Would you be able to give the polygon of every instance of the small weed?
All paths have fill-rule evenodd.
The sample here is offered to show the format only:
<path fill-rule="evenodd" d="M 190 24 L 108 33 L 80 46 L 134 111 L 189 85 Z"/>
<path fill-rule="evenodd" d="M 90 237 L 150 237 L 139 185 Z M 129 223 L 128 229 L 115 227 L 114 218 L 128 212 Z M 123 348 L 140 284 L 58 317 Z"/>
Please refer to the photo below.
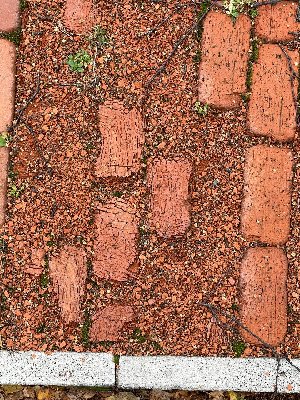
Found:
<path fill-rule="evenodd" d="M 28 6 L 27 0 L 20 0 L 20 8 L 21 12 L 25 11 L 25 10 Z"/>
<path fill-rule="evenodd" d="M 88 310 L 85 310 L 84 314 L 85 318 L 82 328 L 81 332 L 82 336 L 82 342 L 84 346 L 88 346 L 90 342 L 89 337 L 89 332 L 91 324 L 91 319 Z"/>
<path fill-rule="evenodd" d="M 104 47 L 110 44 L 110 40 L 107 34 L 107 31 L 98 25 L 94 27 L 93 32 L 90 38 L 91 42 L 93 42 L 99 46 L 100 47 Z"/>
<path fill-rule="evenodd" d="M 17 28 L 17 29 L 11 32 L 3 33 L 0 34 L 0 37 L 4 39 L 8 40 L 15 44 L 17 46 L 19 46 L 21 39 L 22 32 L 21 28 Z"/>
<path fill-rule="evenodd" d="M 241 357 L 241 356 L 244 352 L 247 346 L 246 345 L 243 341 L 237 340 L 232 342 L 232 349 L 236 356 L 237 357 Z"/>
<path fill-rule="evenodd" d="M 206 104 L 202 105 L 199 101 L 197 101 L 194 106 L 194 108 L 198 115 L 202 116 L 206 116 L 208 114 L 209 108 L 208 104 Z"/>
<path fill-rule="evenodd" d="M 162 350 L 162 349 L 161 345 L 157 342 L 156 341 L 152 341 L 151 343 L 152 347 L 156 350 Z"/>
<path fill-rule="evenodd" d="M 114 365 L 119 365 L 120 355 L 113 355 L 113 362 L 116 364 Z"/>
<path fill-rule="evenodd" d="M 256 8 L 250 8 L 249 11 L 249 15 L 252 20 L 258 15 L 258 12 Z"/>
<path fill-rule="evenodd" d="M 231 309 L 234 311 L 238 311 L 239 310 L 239 306 L 235 303 L 234 302 L 231 306 Z"/>
<path fill-rule="evenodd" d="M 100 341 L 99 344 L 107 349 L 109 349 L 113 344 L 113 342 L 111 341 Z"/>
<path fill-rule="evenodd" d="M 247 6 L 251 6 L 253 2 L 253 0 L 223 0 L 223 5 L 225 9 L 227 14 L 229 14 L 232 18 L 236 19 L 240 13 L 244 11 Z"/>
<path fill-rule="evenodd" d="M 201 59 L 201 51 L 199 50 L 197 50 L 196 53 L 193 58 L 194 63 L 196 64 L 200 63 Z"/>
<path fill-rule="evenodd" d="M 121 198 L 123 194 L 123 192 L 119 191 L 115 191 L 114 193 L 113 191 L 113 196 L 119 198 Z"/>
<path fill-rule="evenodd" d="M 82 73 L 87 68 L 90 63 L 91 65 L 92 60 L 91 56 L 84 50 L 80 50 L 80 51 L 73 55 L 69 55 L 67 62 L 67 63 L 72 71 Z"/>
<path fill-rule="evenodd" d="M 46 328 L 46 325 L 43 323 L 42 323 L 37 327 L 36 332 L 39 333 L 44 333 Z"/>
<path fill-rule="evenodd" d="M 48 287 L 49 283 L 49 278 L 47 274 L 48 273 L 43 272 L 40 277 L 40 285 L 42 289 L 46 289 Z"/>
<path fill-rule="evenodd" d="M 14 184 L 12 185 L 11 185 L 8 191 L 9 196 L 10 196 L 14 198 L 19 198 L 21 194 L 25 188 L 25 186 L 23 185 L 19 188 Z"/>
<path fill-rule="evenodd" d="M 252 39 L 251 44 L 251 53 L 250 55 L 248 67 L 246 81 L 246 85 L 248 93 L 245 95 L 249 95 L 247 97 L 247 102 L 250 96 L 249 93 L 251 90 L 252 83 L 253 67 L 253 63 L 255 63 L 257 61 L 259 53 L 259 44 L 257 39 Z"/>
<path fill-rule="evenodd" d="M 146 338 L 143 334 L 141 330 L 138 328 L 136 328 L 133 333 L 132 338 L 138 342 L 139 343 L 145 343 L 147 339 Z"/>
<path fill-rule="evenodd" d="M 8 132 L 2 132 L 2 134 L 0 136 L 0 147 L 6 147 L 8 143 L 9 139 L 8 138 Z"/>

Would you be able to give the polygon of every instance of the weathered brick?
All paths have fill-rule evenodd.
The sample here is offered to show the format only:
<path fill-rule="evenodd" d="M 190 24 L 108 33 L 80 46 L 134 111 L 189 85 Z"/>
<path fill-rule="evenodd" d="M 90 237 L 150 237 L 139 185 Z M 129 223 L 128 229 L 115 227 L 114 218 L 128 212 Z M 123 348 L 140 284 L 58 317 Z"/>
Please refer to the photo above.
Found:
<path fill-rule="evenodd" d="M 242 264 L 240 277 L 241 309 L 241 321 L 248 329 L 260 338 L 271 345 L 276 346 L 282 342 L 286 333 L 287 325 L 287 296 L 286 291 L 287 269 L 287 259 L 282 249 L 276 248 L 250 248 L 245 255 Z M 246 341 L 256 345 L 263 345 L 260 341 L 242 329 L 241 331 L 242 335 Z"/>
<path fill-rule="evenodd" d="M 85 253 L 83 251 L 71 246 L 66 246 L 61 251 L 59 255 L 50 259 L 49 267 L 49 271 L 53 284 L 54 289 L 58 295 L 58 301 L 64 321 L 68 323 L 73 322 L 80 322 L 82 318 L 81 308 L 81 304 L 85 291 L 85 283 L 87 275 L 87 269 Z"/>
<path fill-rule="evenodd" d="M 252 92 L 250 100 L 248 113 L 249 127 L 251 132 L 256 135 L 267 136 L 279 141 L 287 141 L 293 139 L 296 131 L 296 109 L 293 94 L 297 97 L 298 83 L 296 78 L 291 84 L 289 64 L 288 60 L 284 53 L 278 45 L 274 44 L 267 44 L 261 46 L 259 50 L 259 58 L 253 69 Z M 297 72 L 299 56 L 297 51 L 286 51 L 291 59 L 291 63 L 295 72 Z"/>
<path fill-rule="evenodd" d="M 148 183 L 150 190 L 150 225 L 157 231 L 159 235 L 166 237 L 183 234 L 190 225 L 189 185 L 189 181 L 192 168 L 189 161 L 178 158 L 167 160 L 159 157 L 148 165 Z"/>
<path fill-rule="evenodd" d="M 18 27 L 19 19 L 19 0 L 1 0 L 0 3 L 0 31 L 10 31 L 14 30 Z"/>
<path fill-rule="evenodd" d="M 0 80 L 1 84 L 0 89 L 0 132 L 6 131 L 8 127 L 12 125 L 14 110 L 15 84 L 15 68 L 16 52 L 14 44 L 9 41 L 4 39 L 0 39 Z"/>
<path fill-rule="evenodd" d="M 116 200 L 101 207 L 95 219 L 97 231 L 97 237 L 94 244 L 95 250 L 93 265 L 95 274 L 101 278 L 123 281 L 128 279 L 129 267 L 135 260 L 136 256 L 136 252 L 138 229 L 138 224 L 134 209 L 121 199 Z"/>
<path fill-rule="evenodd" d="M 135 109 L 129 110 L 125 108 L 121 102 L 113 101 L 100 106 L 99 111 L 99 127 L 102 138 L 102 146 L 100 156 L 97 161 L 96 168 L 96 176 L 103 177 L 115 176 L 124 177 L 128 176 L 132 173 L 138 172 L 140 167 L 142 150 L 144 141 L 143 122 L 140 113 Z"/>
<path fill-rule="evenodd" d="M 79 34 L 89 31 L 94 24 L 93 1 L 91 0 L 66 0 L 64 18 L 64 23 L 67 28 Z"/>
<path fill-rule="evenodd" d="M 264 242 L 275 245 L 285 243 L 288 238 L 290 225 L 291 193 L 292 167 L 292 154 L 290 150 L 285 148 L 279 148 L 257 145 L 249 149 L 246 155 L 246 159 L 244 173 L 244 199 L 242 207 L 241 224 L 242 233 L 247 240 Z"/>
<path fill-rule="evenodd" d="M 289 1 L 280 1 L 279 3 L 271 5 L 266 5 L 258 7 L 258 14 L 255 20 L 255 32 L 257 36 L 271 42 L 291 41 L 295 36 L 288 32 L 296 32 L 300 30 L 300 23 L 296 21 L 297 2 Z"/>
<path fill-rule="evenodd" d="M 103 309 L 98 311 L 95 315 L 93 319 L 92 324 L 90 331 L 90 339 L 93 341 L 116 341 L 118 340 L 124 324 L 130 322 L 134 318 L 134 314 L 133 310 L 130 306 L 115 305 L 111 306 L 108 306 Z"/>
<path fill-rule="evenodd" d="M 220 11 L 210 11 L 206 17 L 204 23 L 202 39 L 202 51 L 199 75 L 199 101 L 212 105 L 219 108 L 234 108 L 240 106 L 241 102 L 241 94 L 246 92 L 246 81 L 248 54 L 250 43 L 250 35 L 251 23 L 249 17 L 240 14 L 235 23 L 230 16 L 225 14 Z"/>
<path fill-rule="evenodd" d="M 5 214 L 7 198 L 7 180 L 8 170 L 9 152 L 7 147 L 0 147 L 0 227 L 3 226 L 5 219 Z"/>

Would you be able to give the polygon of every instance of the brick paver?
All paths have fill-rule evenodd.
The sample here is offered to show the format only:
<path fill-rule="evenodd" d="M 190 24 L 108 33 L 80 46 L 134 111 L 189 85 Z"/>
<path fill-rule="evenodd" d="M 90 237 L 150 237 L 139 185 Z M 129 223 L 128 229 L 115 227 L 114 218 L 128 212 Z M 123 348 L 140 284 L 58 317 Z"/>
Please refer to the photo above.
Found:
<path fill-rule="evenodd" d="M 266 5 L 258 7 L 258 14 L 255 20 L 255 34 L 259 37 L 270 42 L 274 42 L 289 41 L 296 37 L 288 32 L 296 32 L 300 30 L 300 23 L 296 21 L 297 2 L 287 1 L 283 1 L 273 5 Z"/>
<path fill-rule="evenodd" d="M 151 212 L 149 218 L 151 226 L 157 231 L 159 235 L 166 237 L 183 234 L 190 225 L 189 187 L 189 181 L 192 167 L 188 160 L 178 159 L 169 160 L 158 158 L 151 162 L 148 166 L 148 183 L 150 190 L 150 208 Z"/>
<path fill-rule="evenodd" d="M 241 94 L 246 92 L 246 80 L 248 56 L 250 41 L 250 33 L 251 23 L 249 17 L 240 14 L 235 23 L 230 16 L 218 11 L 210 11 L 205 19 L 202 38 L 202 52 L 199 75 L 199 101 L 210 104 L 219 108 L 233 108 L 238 107 L 241 103 Z"/>
<path fill-rule="evenodd" d="M 118 199 L 111 203 L 105 205 L 101 207 L 96 217 L 97 237 L 95 243 L 95 252 L 93 264 L 95 274 L 102 278 L 120 281 L 128 280 L 128 270 L 130 266 L 135 260 L 136 256 L 136 252 L 138 229 L 138 224 L 134 209 L 124 201 Z"/>
<path fill-rule="evenodd" d="M 287 297 L 286 290 L 287 268 L 287 259 L 282 249 L 275 248 L 251 248 L 247 252 L 242 262 L 240 281 L 241 305 L 241 320 L 252 332 L 271 345 L 276 346 L 280 344 L 283 340 L 286 332 L 287 324 Z M 241 330 L 242 335 L 246 341 L 261 346 L 261 342 L 245 331 Z"/>
<path fill-rule="evenodd" d="M 296 78 L 293 86 L 290 79 L 289 63 L 285 55 L 278 45 L 272 44 L 268 44 L 260 46 L 258 62 L 254 66 L 253 71 L 252 94 L 250 99 L 248 115 L 249 125 L 250 131 L 254 134 L 268 136 L 280 141 L 285 141 L 293 139 L 296 131 L 296 109 L 293 96 L 293 90 L 297 98 L 298 83 Z M 297 51 L 287 52 L 291 58 L 291 62 L 296 73 L 297 71 L 299 56 Z"/>
<path fill-rule="evenodd" d="M 77 33 L 84 33 L 90 30 L 94 23 L 93 6 L 93 0 L 66 0 L 64 18 L 64 22 L 65 26 L 71 30 L 75 31 Z"/>
<path fill-rule="evenodd" d="M 6 131 L 8 127 L 12 125 L 14 110 L 15 86 L 15 65 L 16 53 L 14 44 L 9 41 L 4 39 L 0 39 L 0 83 L 1 81 L 0 90 L 0 132 Z"/>
<path fill-rule="evenodd" d="M 100 156 L 97 161 L 96 168 L 96 175 L 100 177 L 105 177 L 114 176 L 125 177 L 139 170 L 141 161 L 142 148 L 144 142 L 143 123 L 141 115 L 136 109 L 129 110 L 125 108 L 121 102 L 113 101 L 100 106 L 99 113 L 99 126 L 102 139 L 102 144 Z"/>
<path fill-rule="evenodd" d="M 117 341 L 125 323 L 129 322 L 134 318 L 134 314 L 133 310 L 130 306 L 112 305 L 98 311 L 95 315 L 93 319 L 92 324 L 90 331 L 90 339 L 93 341 Z"/>
<path fill-rule="evenodd" d="M 271 147 L 260 145 L 249 148 L 246 157 L 244 173 L 244 199 L 242 207 L 241 224 L 242 233 L 246 239 L 253 241 L 259 241 L 275 245 L 285 243 L 288 239 L 290 223 L 291 195 L 292 165 L 292 152 L 288 149 Z"/>
<path fill-rule="evenodd" d="M 1 0 L 0 3 L 0 31 L 10 31 L 14 30 L 18 27 L 19 19 L 19 6 L 20 0 Z"/>
<path fill-rule="evenodd" d="M 58 301 L 62 317 L 66 323 L 75 322 L 80 322 L 82 318 L 81 305 L 85 291 L 85 283 L 87 275 L 87 264 L 85 254 L 83 251 L 71 246 L 66 246 L 61 251 L 59 255 L 50 259 L 49 268 L 49 272 L 53 285 L 54 289 L 58 295 Z"/>
<path fill-rule="evenodd" d="M 7 147 L 0 147 L 0 227 L 3 226 L 5 219 L 5 214 L 7 195 L 7 178 L 8 170 L 9 152 Z"/>

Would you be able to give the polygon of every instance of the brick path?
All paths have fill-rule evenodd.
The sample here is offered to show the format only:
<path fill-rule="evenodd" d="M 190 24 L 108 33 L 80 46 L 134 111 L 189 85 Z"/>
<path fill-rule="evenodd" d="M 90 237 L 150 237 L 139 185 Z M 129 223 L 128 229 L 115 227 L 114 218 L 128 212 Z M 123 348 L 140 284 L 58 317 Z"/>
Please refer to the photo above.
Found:
<path fill-rule="evenodd" d="M 255 34 L 269 43 L 260 45 L 258 58 L 253 69 L 252 93 L 250 99 L 248 113 L 249 135 L 273 138 L 277 143 L 253 146 L 247 149 L 244 174 L 244 199 L 241 211 L 241 234 L 255 246 L 248 249 L 241 264 L 240 286 L 241 320 L 261 339 L 276 346 L 283 341 L 287 326 L 287 303 L 286 282 L 288 265 L 283 245 L 288 239 L 290 228 L 291 190 L 293 156 L 291 150 L 281 144 L 294 139 L 296 127 L 296 111 L 294 99 L 298 90 L 297 82 L 290 79 L 291 69 L 297 70 L 299 58 L 298 53 L 282 49 L 277 42 L 291 39 L 290 31 L 298 31 L 300 26 L 295 20 L 296 4 L 287 1 L 274 5 L 267 5 L 260 8 L 255 24 Z M 199 71 L 199 101 L 216 108 L 229 109 L 241 106 L 241 95 L 246 92 L 246 82 L 251 24 L 249 17 L 240 14 L 235 24 L 229 16 L 220 11 L 209 11 L 204 23 L 202 41 L 202 56 Z M 130 267 L 138 256 L 137 244 L 139 220 L 137 205 L 123 200 L 112 200 L 106 204 L 99 204 L 95 222 L 96 231 L 93 267 L 96 275 L 103 279 L 125 282 L 130 278 Z M 173 159 L 154 159 L 147 165 L 147 178 L 149 193 L 149 224 L 161 236 L 166 238 L 183 236 L 190 226 L 189 182 L 192 172 L 192 162 L 178 157 Z M 120 101 L 106 101 L 99 109 L 99 130 L 102 136 L 102 148 L 95 167 L 96 176 L 103 178 L 128 179 L 140 170 L 144 136 L 143 118 L 138 110 L 126 108 Z M 58 255 L 50 259 L 49 270 L 58 299 L 62 317 L 68 323 L 82 321 L 83 315 L 81 306 L 85 293 L 85 284 L 87 273 L 85 253 L 67 245 Z M 0 39 L 0 130 L 5 132 L 12 124 L 14 104 L 14 77 L 15 47 L 10 41 Z M 117 340 L 125 324 L 134 318 L 134 312 L 124 299 L 124 305 L 113 304 L 97 311 L 92 319 L 91 336 L 95 341 Z M 64 22 L 66 27 L 78 33 L 88 32 L 94 21 L 92 0 L 66 0 Z M 0 7 L 0 31 L 9 31 L 16 28 L 18 23 L 18 0 L 2 0 Z M 5 218 L 5 206 L 8 157 L 8 148 L 2 147 L 0 151 L 0 219 L 2 226 Z M 241 330 L 244 339 L 259 346 L 260 340 Z M 40 258 L 37 254 L 37 264 L 31 273 L 40 274 Z"/>

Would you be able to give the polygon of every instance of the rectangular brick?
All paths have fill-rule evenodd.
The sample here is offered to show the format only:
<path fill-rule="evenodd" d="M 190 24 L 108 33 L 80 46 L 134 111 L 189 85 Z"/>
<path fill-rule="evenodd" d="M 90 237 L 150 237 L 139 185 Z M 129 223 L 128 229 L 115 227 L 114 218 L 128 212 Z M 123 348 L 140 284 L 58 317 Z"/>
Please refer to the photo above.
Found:
<path fill-rule="evenodd" d="M 261 46 L 259 50 L 259 58 L 253 69 L 252 92 L 249 104 L 248 117 L 249 128 L 252 134 L 262 136 L 267 136 L 279 141 L 288 141 L 294 138 L 296 130 L 296 106 L 294 100 L 294 95 L 297 99 L 298 83 L 295 78 L 292 85 L 291 78 L 291 72 L 289 66 L 289 61 L 280 47 L 274 44 L 267 44 Z M 297 51 L 286 51 L 291 61 L 291 66 L 297 74 L 299 59 L 299 55 Z"/>
<path fill-rule="evenodd" d="M 241 319 L 243 324 L 253 333 L 261 339 L 273 346 L 278 346 L 284 339 L 287 327 L 287 295 L 286 291 L 287 271 L 288 266 L 287 259 L 282 249 L 276 248 L 250 248 L 247 252 L 242 262 L 240 278 L 241 308 Z M 262 345 L 262 342 L 249 333 L 242 329 L 241 333 L 244 339 L 251 344 Z"/>
<path fill-rule="evenodd" d="M 157 231 L 159 235 L 166 237 L 183 234 L 190 225 L 189 187 L 189 181 L 192 167 L 190 163 L 186 160 L 178 158 L 171 160 L 159 158 L 148 164 L 148 183 L 150 190 L 150 208 L 151 212 L 150 217 L 150 225 Z"/>
<path fill-rule="evenodd" d="M 11 31 L 15 30 L 18 26 L 19 22 L 19 6 L 20 0 L 1 0 L 0 3 L 0 31 Z"/>
<path fill-rule="evenodd" d="M 244 198 L 242 206 L 241 223 L 241 227 L 242 233 L 247 240 L 254 241 L 258 241 L 274 245 L 284 244 L 288 238 L 290 226 L 291 192 L 292 170 L 292 154 L 290 150 L 285 148 L 279 148 L 257 145 L 249 149 L 246 155 L 244 171 Z"/>
<path fill-rule="evenodd" d="M 232 108 L 239 107 L 241 103 L 241 94 L 246 92 L 246 77 L 247 71 L 248 53 L 250 45 L 250 38 L 251 20 L 245 15 L 241 14 L 235 21 L 228 15 L 219 11 L 210 11 L 206 17 L 204 22 L 201 49 L 202 53 L 199 74 L 199 101 L 203 103 L 207 103 L 218 108 Z"/>
<path fill-rule="evenodd" d="M 99 127 L 102 138 L 101 152 L 96 165 L 96 175 L 100 177 L 111 177 L 109 176 L 124 177 L 129 176 L 130 174 L 138 172 L 140 168 L 142 149 L 144 142 L 143 121 L 140 113 L 135 109 L 129 110 L 124 107 L 123 104 L 117 101 L 112 101 L 100 106 L 99 113 Z"/>
<path fill-rule="evenodd" d="M 1 84 L 0 89 L 0 132 L 6 131 L 8 127 L 12 126 L 14 110 L 15 86 L 15 68 L 16 52 L 14 44 L 9 41 L 4 39 L 0 39 L 0 80 Z"/>
<path fill-rule="evenodd" d="M 296 19 L 296 14 L 298 5 L 297 2 L 287 1 L 280 1 L 279 3 L 266 5 L 258 7 L 258 14 L 255 20 L 255 32 L 258 37 L 271 42 L 279 42 L 292 40 L 296 37 L 288 32 L 298 32 L 300 29 L 300 23 Z"/>

